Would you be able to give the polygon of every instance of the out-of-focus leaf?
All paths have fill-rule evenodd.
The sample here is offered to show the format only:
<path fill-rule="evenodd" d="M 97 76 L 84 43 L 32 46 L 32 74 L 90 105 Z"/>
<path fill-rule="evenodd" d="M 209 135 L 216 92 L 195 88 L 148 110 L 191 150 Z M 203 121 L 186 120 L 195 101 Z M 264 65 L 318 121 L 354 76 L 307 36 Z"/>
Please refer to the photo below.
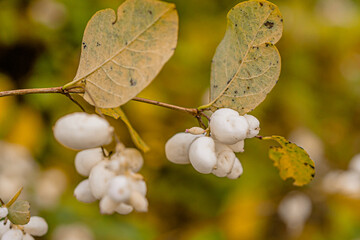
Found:
<path fill-rule="evenodd" d="M 294 180 L 293 184 L 296 186 L 302 186 L 311 182 L 315 175 L 315 169 L 314 162 L 310 158 L 306 151 L 302 148 L 293 143 L 290 142 L 283 137 L 279 136 L 270 136 L 268 137 L 264 137 L 261 139 L 268 140 L 273 140 L 277 141 L 280 145 L 280 147 L 272 147 L 269 151 L 269 157 L 273 162 L 275 167 L 279 168 L 281 179 L 285 180 L 289 178 L 293 178 Z"/>
<path fill-rule="evenodd" d="M 92 17 L 88 23 L 84 33 L 80 63 L 76 76 L 72 82 L 64 86 L 64 88 L 81 82 L 85 84 L 86 92 L 84 95 L 84 99 L 93 105 L 94 101 L 98 107 L 105 108 L 112 108 L 117 107 L 125 103 L 134 97 L 148 85 L 155 77 L 159 72 L 163 66 L 173 54 L 177 43 L 178 23 L 178 17 L 175 5 L 159 1 L 151 0 L 127 0 L 118 9 L 117 14 L 111 9 L 106 9 L 98 12 Z"/>
<path fill-rule="evenodd" d="M 28 223 L 30 219 L 30 206 L 29 202 L 22 200 L 18 200 L 8 208 L 9 213 L 8 214 L 8 218 L 13 224 L 18 225 L 24 225 Z"/>
<path fill-rule="evenodd" d="M 277 6 L 267 1 L 247 1 L 237 5 L 229 11 L 228 16 L 227 30 L 224 38 L 218 47 L 212 62 L 210 97 L 211 104 L 202 107 L 211 107 L 213 110 L 226 107 L 231 108 L 243 114 L 251 111 L 262 102 L 275 85 L 280 75 L 281 63 L 280 55 L 277 49 L 274 45 L 281 37 L 283 29 L 283 20 L 280 12 Z"/>
<path fill-rule="evenodd" d="M 138 148 L 144 152 L 148 152 L 150 149 L 133 127 L 128 119 L 125 114 L 120 107 L 116 107 L 118 108 L 98 109 L 104 114 L 110 116 L 116 119 L 120 119 L 119 118 L 124 122 L 128 129 L 130 133 L 132 139 L 134 143 Z"/>

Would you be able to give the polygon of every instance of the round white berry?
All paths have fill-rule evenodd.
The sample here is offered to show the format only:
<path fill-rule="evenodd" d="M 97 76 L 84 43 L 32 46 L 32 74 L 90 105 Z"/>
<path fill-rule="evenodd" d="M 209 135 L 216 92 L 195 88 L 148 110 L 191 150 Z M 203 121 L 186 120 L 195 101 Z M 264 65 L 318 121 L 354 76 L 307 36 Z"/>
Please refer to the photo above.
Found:
<path fill-rule="evenodd" d="M 117 202 L 112 199 L 112 198 L 107 195 L 105 195 L 100 201 L 99 203 L 100 211 L 101 214 L 109 214 L 109 215 L 114 213 L 116 208 L 117 208 L 118 204 Z"/>
<path fill-rule="evenodd" d="M 211 117 L 210 124 L 210 128 L 212 136 L 217 140 L 225 144 L 234 144 L 246 138 L 249 127 L 249 125 L 245 117 L 239 115 L 239 113 L 231 109 L 223 108 L 215 111 Z"/>
<path fill-rule="evenodd" d="M 23 234 L 21 230 L 17 229 L 11 229 L 9 230 L 3 234 L 2 238 L 0 239 L 3 240 L 22 240 L 23 238 Z"/>
<path fill-rule="evenodd" d="M 178 133 L 168 140 L 165 146 L 165 151 L 167 159 L 172 162 L 176 164 L 186 164 L 190 163 L 189 156 L 189 148 L 191 144 L 198 136 L 188 133 Z"/>
<path fill-rule="evenodd" d="M 144 196 L 145 196 L 147 191 L 147 187 L 145 181 L 143 180 L 131 180 L 130 183 L 131 188 L 133 191 L 137 191 L 138 192 Z"/>
<path fill-rule="evenodd" d="M 243 168 L 238 158 L 236 158 L 234 162 L 234 164 L 231 171 L 227 176 L 227 178 L 231 179 L 235 179 L 239 178 L 242 174 L 243 172 Z"/>
<path fill-rule="evenodd" d="M 89 178 L 90 187 L 91 191 L 95 198 L 99 199 L 103 197 L 106 194 L 110 180 L 114 177 L 115 177 L 115 173 L 109 169 L 108 169 L 107 165 L 108 161 L 103 160 L 93 167 L 90 173 Z"/>
<path fill-rule="evenodd" d="M 130 168 L 133 172 L 137 172 L 142 168 L 144 161 L 142 155 L 137 149 L 133 148 L 126 148 L 120 153 L 124 158 L 127 163 L 129 169 Z"/>
<path fill-rule="evenodd" d="M 115 177 L 110 181 L 108 189 L 108 194 L 110 198 L 117 203 L 127 201 L 130 196 L 131 191 L 130 186 L 130 184 L 128 178 L 125 176 L 121 175 Z"/>
<path fill-rule="evenodd" d="M 148 208 L 148 202 L 146 198 L 140 193 L 136 191 L 133 191 L 130 196 L 129 201 L 129 203 L 133 206 L 136 211 L 141 212 L 147 212 Z"/>
<path fill-rule="evenodd" d="M 240 152 L 244 152 L 244 140 L 242 140 L 234 144 L 230 145 L 227 146 L 233 150 L 233 151 L 237 153 Z"/>
<path fill-rule="evenodd" d="M 24 230 L 25 232 L 34 236 L 42 236 L 46 234 L 48 230 L 48 225 L 46 221 L 41 217 L 37 216 L 32 216 L 27 224 L 24 225 Z"/>
<path fill-rule="evenodd" d="M 66 147 L 73 149 L 79 150 L 93 148 L 108 144 L 112 141 L 112 137 L 114 129 L 109 124 L 106 120 L 94 114 L 80 113 L 73 113 L 65 116 L 59 119 L 56 123 L 53 129 L 55 138 L 57 139 L 57 141 Z"/>
<path fill-rule="evenodd" d="M 234 153 L 228 146 L 217 141 L 215 143 L 215 150 L 217 158 L 216 168 L 212 171 L 213 174 L 219 177 L 224 177 L 228 175 L 232 169 L 234 162 L 236 157 Z"/>
<path fill-rule="evenodd" d="M 75 160 L 75 167 L 78 173 L 81 175 L 86 177 L 89 176 L 91 169 L 99 162 L 104 159 L 103 152 L 101 148 L 91 148 L 93 149 L 88 149 L 81 151 L 76 155 Z"/>
<path fill-rule="evenodd" d="M 5 221 L 3 220 L 4 221 L 0 221 L 0 240 L 4 233 L 5 234 L 10 228 L 10 221 L 7 221 L 5 225 Z"/>
<path fill-rule="evenodd" d="M 0 207 L 0 219 L 5 218 L 8 214 L 8 209 L 5 207 Z"/>
<path fill-rule="evenodd" d="M 133 207 L 130 205 L 124 203 L 120 203 L 116 208 L 115 211 L 120 214 L 125 215 L 126 215 L 132 212 L 133 211 Z"/>
<path fill-rule="evenodd" d="M 260 128 L 260 124 L 259 120 L 255 117 L 251 115 L 245 114 L 244 116 L 246 119 L 249 125 L 249 129 L 247 133 L 247 138 L 252 138 L 259 134 Z"/>
<path fill-rule="evenodd" d="M 205 174 L 211 173 L 211 172 L 215 166 L 217 161 L 217 158 L 215 152 L 215 144 L 213 139 L 212 138 L 203 136 L 197 139 L 190 145 L 189 154 L 190 161 L 193 167 L 199 172 Z"/>
<path fill-rule="evenodd" d="M 77 200 L 81 202 L 87 203 L 91 203 L 95 201 L 96 199 L 93 195 L 90 188 L 90 184 L 88 179 L 87 179 L 85 180 L 84 180 L 78 184 L 74 191 L 74 195 Z"/>
<path fill-rule="evenodd" d="M 358 173 L 360 174 L 360 153 L 358 154 L 357 154 L 354 156 L 353 157 L 350 162 L 349 165 L 349 169 L 353 170 Z"/>
<path fill-rule="evenodd" d="M 27 233 L 24 235 L 23 236 L 22 240 L 34 240 L 36 239 L 29 234 Z"/>

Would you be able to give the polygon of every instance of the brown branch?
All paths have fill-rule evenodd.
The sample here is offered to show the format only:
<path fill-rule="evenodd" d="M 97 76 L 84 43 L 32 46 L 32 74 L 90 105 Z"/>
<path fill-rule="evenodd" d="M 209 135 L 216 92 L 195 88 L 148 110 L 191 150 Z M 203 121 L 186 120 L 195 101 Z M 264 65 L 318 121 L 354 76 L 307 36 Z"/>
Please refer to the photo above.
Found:
<path fill-rule="evenodd" d="M 74 86 L 76 87 L 64 89 L 61 87 L 43 88 L 25 89 L 21 89 L 5 91 L 0 91 L 0 97 L 11 96 L 15 96 L 31 94 L 55 93 L 66 95 L 68 98 L 70 93 L 84 93 L 85 91 L 83 87 L 79 86 Z M 153 100 L 137 97 L 135 97 L 131 100 L 141 102 L 171 109 L 179 111 L 186 112 L 196 117 L 197 118 L 202 116 L 207 118 L 209 121 L 210 119 L 207 115 L 202 112 L 205 110 L 199 110 L 195 108 L 187 108 L 174 105 Z"/>

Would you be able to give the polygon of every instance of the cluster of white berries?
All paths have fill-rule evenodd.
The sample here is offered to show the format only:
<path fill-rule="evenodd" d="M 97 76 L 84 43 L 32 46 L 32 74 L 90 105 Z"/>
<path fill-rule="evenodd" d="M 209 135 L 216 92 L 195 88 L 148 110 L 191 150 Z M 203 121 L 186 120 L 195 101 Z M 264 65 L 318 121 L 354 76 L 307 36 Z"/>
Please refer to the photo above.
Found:
<path fill-rule="evenodd" d="M 185 133 L 178 133 L 168 140 L 165 146 L 166 157 L 172 162 L 178 164 L 186 164 L 191 163 L 194 168 L 199 172 L 205 174 L 212 173 L 219 177 L 227 177 L 231 179 L 235 179 L 241 176 L 243 169 L 241 164 L 235 153 L 244 152 L 244 140 L 247 138 L 254 138 L 259 132 L 259 122 L 254 116 L 250 115 L 239 116 L 239 113 L 231 109 L 224 108 L 216 111 L 212 114 L 210 121 L 210 132 L 206 135 L 207 131 L 203 129 L 196 127 L 190 129 Z"/>
<path fill-rule="evenodd" d="M 11 223 L 9 219 L 7 219 L 0 221 L 0 240 L 34 240 L 34 236 L 42 236 L 46 234 L 48 230 L 48 225 L 45 220 L 41 217 L 36 216 L 32 216 L 27 224 L 23 225 L 16 225 Z M 8 211 L 6 207 L 0 207 L 0 219 L 6 218 Z"/>
<path fill-rule="evenodd" d="M 125 148 L 123 144 L 119 143 L 117 144 L 115 153 L 110 156 L 105 156 L 104 151 L 100 146 L 108 144 L 112 141 L 113 133 L 113 129 L 106 120 L 96 115 L 92 115 L 85 113 L 73 113 L 59 119 L 54 126 L 54 134 L 56 139 L 65 146 L 73 149 L 82 150 L 75 156 L 75 166 L 78 173 L 83 176 L 88 178 L 79 183 L 74 192 L 75 197 L 81 202 L 90 203 L 100 199 L 100 212 L 103 214 L 112 214 L 116 212 L 120 214 L 128 214 L 134 209 L 139 212 L 146 212 L 148 208 L 148 202 L 146 198 L 146 194 L 147 188 L 142 176 L 137 173 L 141 168 L 143 164 L 143 158 L 141 154 L 137 149 L 131 148 Z"/>

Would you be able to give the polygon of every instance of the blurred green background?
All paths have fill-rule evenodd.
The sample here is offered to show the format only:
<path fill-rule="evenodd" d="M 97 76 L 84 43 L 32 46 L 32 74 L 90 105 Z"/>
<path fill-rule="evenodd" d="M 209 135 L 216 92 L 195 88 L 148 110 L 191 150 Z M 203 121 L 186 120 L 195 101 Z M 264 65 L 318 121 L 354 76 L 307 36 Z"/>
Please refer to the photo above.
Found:
<path fill-rule="evenodd" d="M 282 57 L 282 71 L 279 82 L 263 103 L 251 113 L 261 120 L 261 135 L 284 135 L 306 148 L 316 162 L 317 172 L 315 179 L 310 185 L 301 188 L 292 186 L 291 181 L 283 182 L 267 156 L 269 144 L 256 139 L 246 140 L 245 152 L 237 155 L 244 166 L 244 175 L 238 180 L 221 179 L 214 176 L 198 174 L 191 166 L 174 165 L 165 159 L 164 144 L 173 135 L 198 124 L 195 119 L 186 114 L 136 102 L 128 102 L 124 108 L 134 126 L 151 148 L 151 152 L 145 154 L 145 165 L 140 173 L 144 175 L 148 185 L 149 213 L 132 213 L 127 216 L 101 216 L 97 204 L 84 204 L 76 201 L 72 194 L 75 187 L 82 179 L 75 171 L 73 161 L 76 152 L 64 148 L 53 139 L 52 126 L 59 117 L 80 109 L 65 97 L 55 94 L 0 98 L 0 139 L 22 145 L 29 149 L 38 164 L 40 170 L 57 169 L 65 176 L 56 178 L 54 187 L 66 184 L 57 201 L 49 207 L 44 207 L 36 199 L 33 186 L 29 186 L 32 211 L 46 218 L 50 226 L 49 233 L 41 239 L 56 239 L 56 229 L 63 224 L 83 223 L 91 233 L 88 239 L 110 240 L 117 239 L 131 240 L 140 239 L 218 240 L 227 239 L 300 239 L 329 240 L 360 239 L 360 197 L 360 183 L 350 191 L 342 190 L 335 191 L 335 185 L 326 185 L 326 176 L 335 170 L 347 170 L 350 159 L 360 151 L 360 0 L 273 0 L 279 6 L 284 18 L 284 35 L 277 45 Z M 72 80 L 77 70 L 82 35 L 87 22 L 96 11 L 105 8 L 117 8 L 123 0 L 0 0 L 0 90 L 60 86 Z M 225 32 L 227 11 L 239 2 L 231 0 L 174 0 L 180 17 L 179 41 L 174 55 L 151 85 L 142 92 L 139 96 L 187 107 L 196 107 L 206 103 L 206 94 L 209 84 L 211 59 Z M 278 207 L 283 198 L 293 191 L 301 192 L 312 204 L 312 210 L 300 203 L 294 205 L 297 212 L 310 212 L 299 228 L 286 221 L 287 217 L 278 213 Z M 127 130 L 120 121 L 112 121 L 122 141 L 128 146 L 133 146 Z M 345 181 L 343 189 L 356 183 Z M 80 237 L 72 239 L 87 239 Z"/>

